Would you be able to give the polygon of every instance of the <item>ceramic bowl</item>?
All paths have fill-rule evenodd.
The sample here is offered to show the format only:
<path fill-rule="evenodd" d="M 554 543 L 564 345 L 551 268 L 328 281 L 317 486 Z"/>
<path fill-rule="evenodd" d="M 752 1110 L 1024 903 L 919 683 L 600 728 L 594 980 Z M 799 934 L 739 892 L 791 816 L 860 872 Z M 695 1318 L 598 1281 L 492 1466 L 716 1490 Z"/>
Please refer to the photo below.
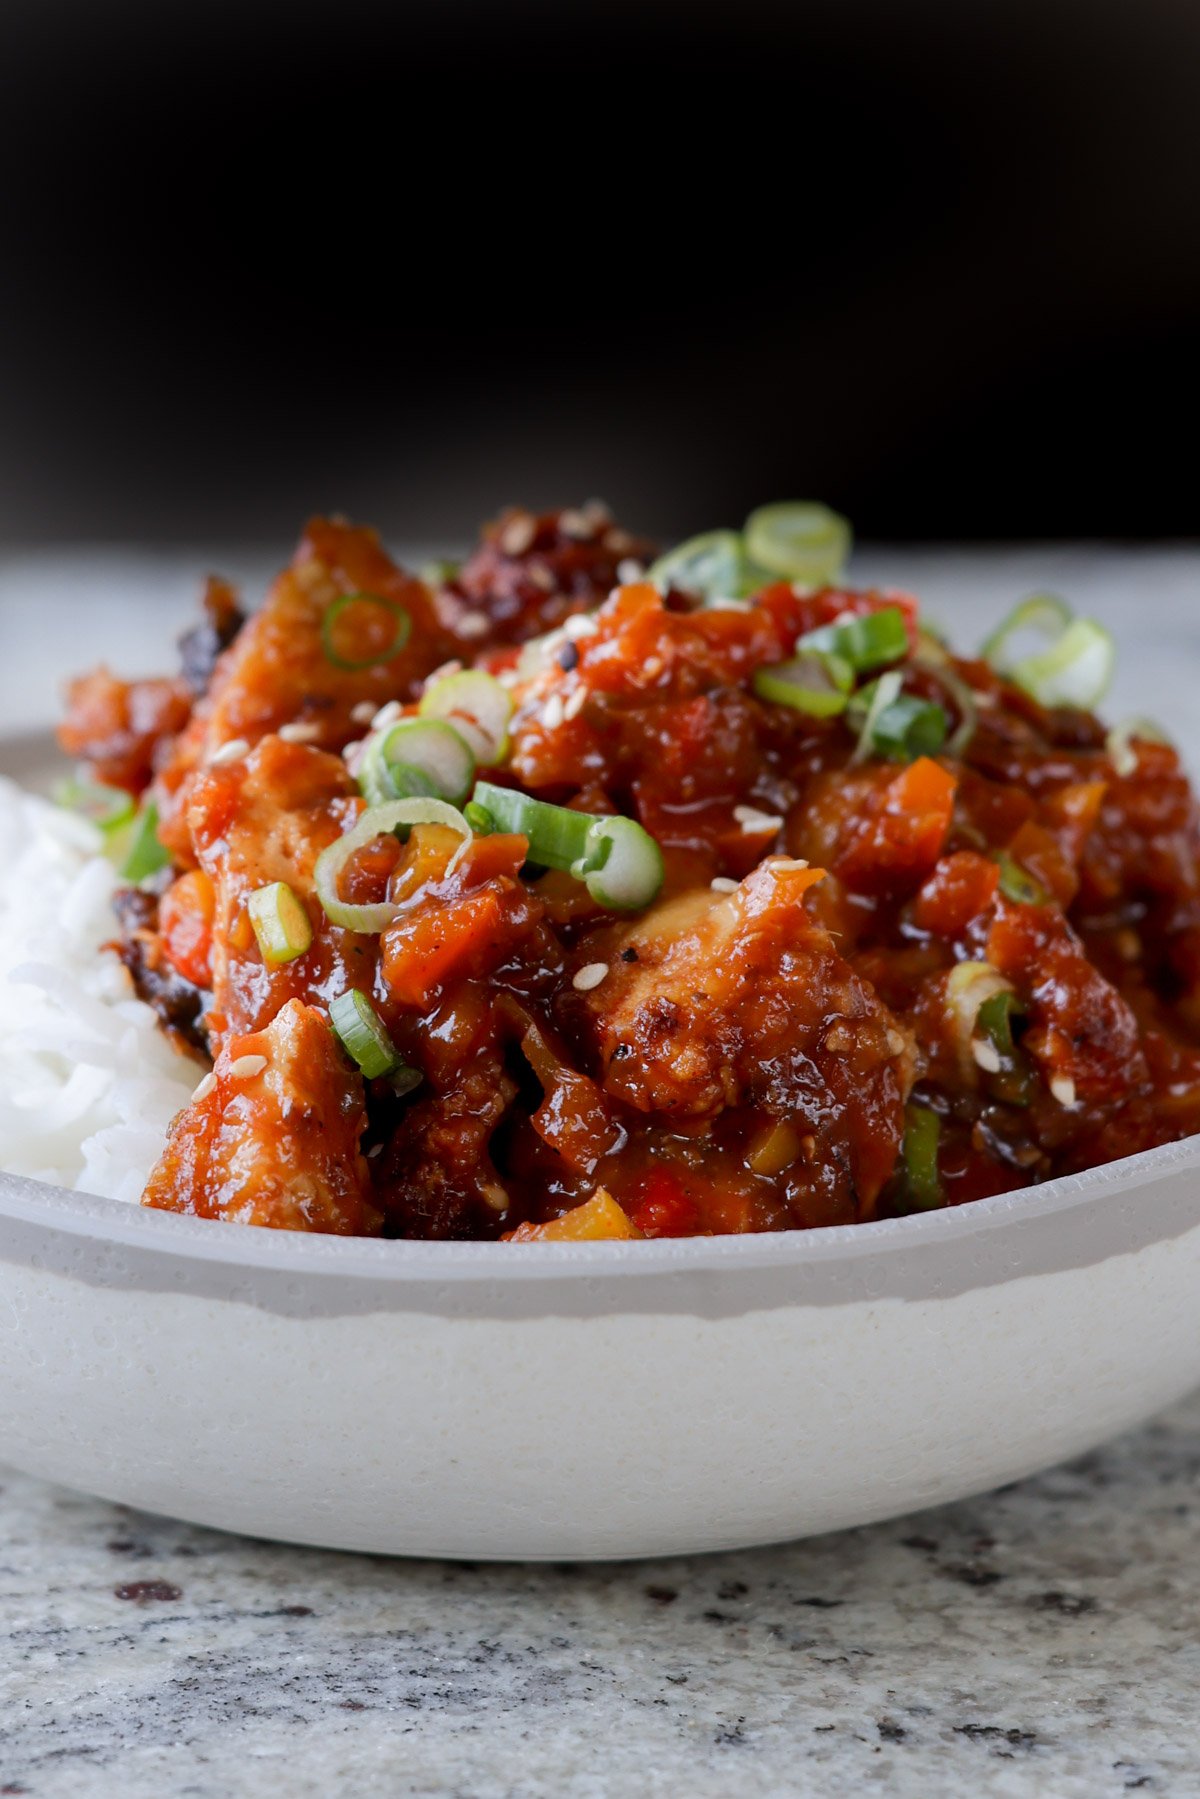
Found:
<path fill-rule="evenodd" d="M 1030 1191 L 891 1222 L 753 1237 L 570 1245 L 426 1244 L 310 1237 L 181 1218 L 0 1176 L 0 1458 L 73 1487 L 203 1524 L 302 1543 L 409 1555 L 559 1559 L 640 1556 L 747 1545 L 853 1525 L 983 1491 L 1080 1452 L 1175 1399 L 1200 1380 L 1200 1138 Z"/>

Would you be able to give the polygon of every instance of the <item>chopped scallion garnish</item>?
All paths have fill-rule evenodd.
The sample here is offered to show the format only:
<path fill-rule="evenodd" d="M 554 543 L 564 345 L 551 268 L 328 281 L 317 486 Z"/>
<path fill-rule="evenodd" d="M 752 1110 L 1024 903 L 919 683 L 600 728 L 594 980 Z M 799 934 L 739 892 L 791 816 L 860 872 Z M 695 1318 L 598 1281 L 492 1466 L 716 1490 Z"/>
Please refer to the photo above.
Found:
<path fill-rule="evenodd" d="M 857 673 L 866 673 L 903 659 L 909 654 L 909 638 L 904 614 L 899 607 L 886 606 L 872 612 L 856 616 L 847 616 L 807 634 L 798 641 L 797 650 L 831 654 L 846 660 Z"/>
<path fill-rule="evenodd" d="M 1009 900 L 1017 904 L 1045 905 L 1050 898 L 1044 886 L 1037 880 L 1005 849 L 996 853 L 993 858 L 1000 870 L 999 890 Z"/>
<path fill-rule="evenodd" d="M 1115 666 L 1115 645 L 1110 631 L 1092 619 L 1074 618 L 1064 601 L 1053 595 L 1037 595 L 1018 606 L 986 642 L 981 653 L 997 671 L 1013 681 L 1040 704 L 1049 708 L 1061 706 L 1090 709 L 1099 704 L 1110 686 Z M 1046 648 L 1019 656 L 1014 653 L 1013 640 L 1030 631 L 1046 639 Z"/>
<path fill-rule="evenodd" d="M 938 1164 L 941 1120 L 936 1112 L 918 1104 L 910 1104 L 906 1109 L 906 1126 L 902 1151 L 906 1189 L 910 1200 L 918 1209 L 934 1209 L 943 1205 L 945 1200 Z"/>
<path fill-rule="evenodd" d="M 313 936 L 312 927 L 306 909 L 294 892 L 286 883 L 276 882 L 264 886 L 251 893 L 247 901 L 247 910 L 264 962 L 271 966 L 283 965 L 303 955 L 311 945 Z"/>
<path fill-rule="evenodd" d="M 475 775 L 475 759 L 462 734 L 448 722 L 434 718 L 405 719 L 369 737 L 358 774 L 360 788 L 371 805 L 382 804 L 394 799 L 428 794 L 458 806 L 470 791 Z"/>
<path fill-rule="evenodd" d="M 471 828 L 459 810 L 435 798 L 412 797 L 367 808 L 350 831 L 326 848 L 316 860 L 314 882 L 318 899 L 330 921 L 344 928 L 366 934 L 380 934 L 398 915 L 401 908 L 389 901 L 360 905 L 342 899 L 338 890 L 341 873 L 353 855 L 376 837 L 392 834 L 422 823 L 440 824 L 458 833 L 463 841 L 446 867 L 449 875 L 471 840 Z"/>
<path fill-rule="evenodd" d="M 129 846 L 119 872 L 124 879 L 136 884 L 159 872 L 171 863 L 171 855 L 160 841 L 157 833 L 159 820 L 158 808 L 154 801 L 148 798 L 143 801 L 133 825 Z"/>
<path fill-rule="evenodd" d="M 993 1048 L 999 1067 L 988 1071 L 991 1087 L 997 1098 L 1006 1103 L 1022 1106 L 1030 1104 L 1037 1080 L 1027 1056 L 1017 1045 L 1013 1031 L 1013 1019 L 1023 1016 L 1024 1008 L 1014 991 L 1006 990 L 993 993 L 980 1005 L 977 1016 L 977 1028 Z"/>
<path fill-rule="evenodd" d="M 513 697 L 499 680 L 482 670 L 465 670 L 428 683 L 421 697 L 419 711 L 422 718 L 443 720 L 454 728 L 481 766 L 495 766 L 505 759 L 509 749 L 508 728 L 514 709 Z"/>
<path fill-rule="evenodd" d="M 588 814 L 534 799 L 518 791 L 482 781 L 476 785 L 472 803 L 485 811 L 495 829 L 525 836 L 529 843 L 528 861 L 540 867 L 565 870 L 584 883 L 593 899 L 610 910 L 636 910 L 649 905 L 661 889 L 665 871 L 659 843 L 638 823 L 626 817 Z"/>
<path fill-rule="evenodd" d="M 845 519 L 817 502 L 781 502 L 757 508 L 747 520 L 744 530 L 745 551 L 751 563 L 777 577 L 813 585 L 825 585 L 838 577 L 848 558 L 852 541 L 851 528 Z"/>
<path fill-rule="evenodd" d="M 322 647 L 327 660 L 339 670 L 354 672 L 388 662 L 405 648 L 411 631 L 411 619 L 403 606 L 382 596 L 364 592 L 339 595 L 327 608 L 321 622 Z"/>
<path fill-rule="evenodd" d="M 405 1066 L 383 1022 L 369 999 L 359 989 L 349 989 L 329 1003 L 329 1018 L 334 1031 L 365 1077 L 372 1079 L 395 1073 Z"/>
<path fill-rule="evenodd" d="M 716 530 L 692 538 L 670 550 L 653 563 L 647 572 L 647 578 L 665 590 L 673 589 L 710 599 L 742 599 L 771 580 L 769 574 L 750 565 L 741 533 L 730 530 Z"/>
<path fill-rule="evenodd" d="M 948 726 L 946 712 L 936 704 L 902 692 L 902 674 L 893 669 L 854 694 L 848 713 L 849 722 L 859 729 L 859 738 L 853 761 L 860 762 L 873 755 L 896 761 L 914 760 L 921 756 L 935 754 L 945 742 Z"/>
<path fill-rule="evenodd" d="M 753 677 L 753 691 L 761 698 L 813 717 L 833 717 L 845 710 L 854 681 L 854 669 L 842 657 L 809 652 L 781 665 L 759 669 Z"/>
<path fill-rule="evenodd" d="M 52 794 L 56 803 L 85 817 L 106 835 L 118 829 L 133 819 L 136 809 L 135 798 L 124 789 L 75 776 L 66 779 L 56 785 Z"/>

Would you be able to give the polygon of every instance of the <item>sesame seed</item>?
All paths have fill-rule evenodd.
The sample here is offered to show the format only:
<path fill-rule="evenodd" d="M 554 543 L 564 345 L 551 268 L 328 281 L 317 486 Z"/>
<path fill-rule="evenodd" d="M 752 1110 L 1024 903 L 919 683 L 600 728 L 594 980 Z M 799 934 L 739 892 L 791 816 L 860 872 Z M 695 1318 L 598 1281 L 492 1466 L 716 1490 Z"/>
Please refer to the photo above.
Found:
<path fill-rule="evenodd" d="M 974 1039 L 971 1044 L 972 1054 L 977 1065 L 986 1072 L 994 1074 L 1000 1072 L 1002 1064 L 997 1048 L 989 1039 Z"/>
<path fill-rule="evenodd" d="M 231 1062 L 227 1071 L 233 1079 L 248 1079 L 259 1075 L 268 1065 L 267 1056 L 259 1054 L 249 1054 L 238 1057 Z"/>
<path fill-rule="evenodd" d="M 707 600 L 705 604 L 705 611 L 726 611 L 743 613 L 747 611 L 747 603 L 738 599 L 718 596 Z"/>
<path fill-rule="evenodd" d="M 495 679 L 505 688 L 513 688 L 520 685 L 521 677 L 516 669 L 503 669 L 496 674 Z"/>
<path fill-rule="evenodd" d="M 223 766 L 241 759 L 250 751 L 250 743 L 245 738 L 235 738 L 222 745 L 208 757 L 209 766 Z"/>
<path fill-rule="evenodd" d="M 890 1055 L 895 1056 L 899 1055 L 907 1046 L 907 1041 L 903 1034 L 893 1028 L 888 1028 L 886 1039 Z"/>
<path fill-rule="evenodd" d="M 572 985 L 577 991 L 585 992 L 596 988 L 606 977 L 609 971 L 609 965 L 605 962 L 594 962 L 582 966 L 572 978 Z"/>
<path fill-rule="evenodd" d="M 310 743 L 315 741 L 321 736 L 321 726 L 314 722 L 294 721 L 280 726 L 277 734 L 281 740 L 290 743 Z"/>
<path fill-rule="evenodd" d="M 594 618 L 589 614 L 581 612 L 573 614 L 567 618 L 561 628 L 564 635 L 571 639 L 579 639 L 595 633 L 598 628 Z"/>
<path fill-rule="evenodd" d="M 712 891 L 726 894 L 734 892 L 738 889 L 739 883 L 731 877 L 720 876 L 712 879 L 709 885 Z"/>
<path fill-rule="evenodd" d="M 580 713 L 587 701 L 588 691 L 586 687 L 581 684 L 574 688 L 564 703 L 563 708 L 563 720 L 573 720 Z"/>
<path fill-rule="evenodd" d="M 588 499 L 581 509 L 583 516 L 587 518 L 592 525 L 594 529 L 599 529 L 610 523 L 612 516 L 611 509 L 604 500 L 597 498 Z"/>
<path fill-rule="evenodd" d="M 577 644 L 567 639 L 558 647 L 555 658 L 561 671 L 570 673 L 579 665 L 580 653 Z"/>
<path fill-rule="evenodd" d="M 476 639 L 486 636 L 490 629 L 490 620 L 485 613 L 478 611 L 468 611 L 461 615 L 457 623 L 458 635 L 468 639 Z"/>
<path fill-rule="evenodd" d="M 381 729 L 399 720 L 402 709 L 399 701 L 394 699 L 387 702 L 372 714 L 370 721 L 372 729 Z"/>
<path fill-rule="evenodd" d="M 662 674 L 665 664 L 660 656 L 654 655 L 645 659 L 642 667 L 642 671 L 645 677 L 652 681 Z"/>
<path fill-rule="evenodd" d="M 541 565 L 535 565 L 528 568 L 525 572 L 525 576 L 533 586 L 546 593 L 553 592 L 555 583 L 553 575 L 549 569 Z"/>
<path fill-rule="evenodd" d="M 744 834 L 777 832 L 782 828 L 785 821 L 782 817 L 769 814 L 749 805 L 738 805 L 733 808 L 733 817 L 741 826 Z"/>
<path fill-rule="evenodd" d="M 373 1159 L 379 1156 L 385 1147 L 383 1143 L 378 1143 L 370 1148 L 366 1153 L 368 1159 Z"/>
<path fill-rule="evenodd" d="M 536 522 L 529 514 L 518 514 L 507 523 L 500 534 L 499 547 L 507 557 L 520 557 L 529 549 L 536 535 Z"/>
<path fill-rule="evenodd" d="M 564 718 L 564 704 L 560 694 L 554 693 L 547 700 L 542 710 L 541 721 L 545 728 L 551 730 L 557 729 L 562 723 Z"/>
<path fill-rule="evenodd" d="M 603 540 L 604 546 L 610 553 L 620 556 L 625 556 L 634 546 L 635 539 L 626 531 L 620 528 L 611 528 L 606 532 Z"/>
<path fill-rule="evenodd" d="M 558 517 L 557 526 L 560 533 L 574 540 L 590 540 L 595 534 L 595 527 L 582 511 L 575 509 L 565 509 Z"/>
<path fill-rule="evenodd" d="M 645 578 L 645 567 L 638 559 L 629 557 L 622 560 L 618 564 L 616 572 L 618 580 L 622 585 L 629 585 L 639 582 Z"/>
<path fill-rule="evenodd" d="M 1076 1089 L 1074 1080 L 1070 1076 L 1060 1075 L 1052 1078 L 1049 1084 L 1051 1094 L 1058 1104 L 1066 1109 L 1072 1109 L 1076 1103 Z"/>
<path fill-rule="evenodd" d="M 203 1077 L 194 1090 L 192 1096 L 192 1102 L 204 1101 L 216 1088 L 216 1079 L 214 1074 L 210 1072 Z"/>
<path fill-rule="evenodd" d="M 358 703 L 353 707 L 350 716 L 353 723 L 371 725 L 374 720 L 376 709 L 373 701 L 366 700 Z"/>

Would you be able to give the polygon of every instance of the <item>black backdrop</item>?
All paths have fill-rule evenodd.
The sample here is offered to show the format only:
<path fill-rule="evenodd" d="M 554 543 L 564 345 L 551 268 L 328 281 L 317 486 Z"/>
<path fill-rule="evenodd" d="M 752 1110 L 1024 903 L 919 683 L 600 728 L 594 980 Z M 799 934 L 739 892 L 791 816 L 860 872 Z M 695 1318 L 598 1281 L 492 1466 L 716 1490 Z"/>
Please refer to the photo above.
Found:
<path fill-rule="evenodd" d="M 1199 533 L 1195 449 L 1200 291 L 1200 7 L 1191 0 L 953 0 L 596 4 L 427 0 L 422 4 L 9 0 L 1 15 L 0 539 L 286 540 L 305 510 L 333 506 L 379 521 L 393 537 L 454 540 L 501 502 L 608 497 L 631 523 L 670 535 L 737 519 L 759 498 L 814 494 L 841 506 L 869 537 L 1190 536 Z"/>

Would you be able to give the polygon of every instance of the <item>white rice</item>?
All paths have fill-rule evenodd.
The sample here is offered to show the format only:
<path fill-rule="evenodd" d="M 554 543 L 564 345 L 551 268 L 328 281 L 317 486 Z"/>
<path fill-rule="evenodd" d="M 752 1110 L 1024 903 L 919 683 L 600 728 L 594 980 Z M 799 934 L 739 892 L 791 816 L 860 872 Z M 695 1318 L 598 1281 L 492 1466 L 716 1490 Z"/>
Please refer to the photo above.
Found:
<path fill-rule="evenodd" d="M 0 779 L 0 1164 L 5 1170 L 90 1193 L 136 1202 L 160 1152 L 169 1122 L 189 1097 L 201 1073 L 193 1061 L 176 1053 L 160 1030 L 151 1009 L 134 996 L 129 976 L 116 957 L 100 948 L 116 934 L 111 902 L 119 877 L 99 851 L 100 835 L 89 823 Z"/>

